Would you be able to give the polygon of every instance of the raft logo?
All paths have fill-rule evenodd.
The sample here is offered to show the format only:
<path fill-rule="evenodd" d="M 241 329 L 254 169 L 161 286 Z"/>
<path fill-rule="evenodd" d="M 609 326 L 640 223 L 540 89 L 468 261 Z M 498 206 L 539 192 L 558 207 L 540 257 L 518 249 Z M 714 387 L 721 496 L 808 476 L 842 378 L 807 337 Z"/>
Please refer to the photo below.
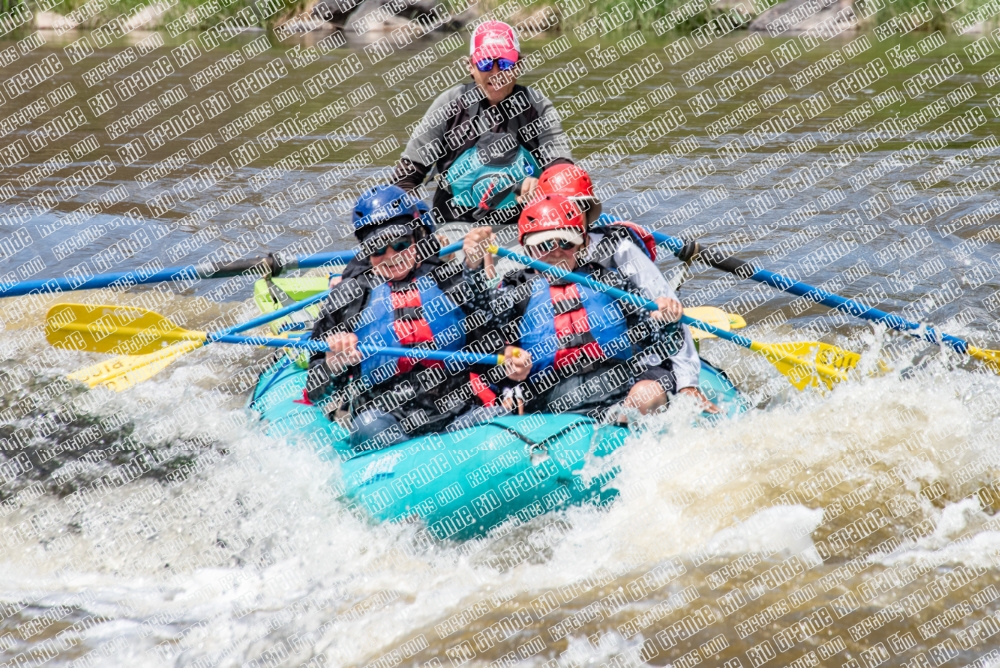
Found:
<path fill-rule="evenodd" d="M 370 484 L 378 480 L 392 477 L 394 470 L 396 466 L 402 458 L 401 453 L 393 453 L 379 457 L 371 462 L 358 476 L 358 484 L 362 486 Z"/>

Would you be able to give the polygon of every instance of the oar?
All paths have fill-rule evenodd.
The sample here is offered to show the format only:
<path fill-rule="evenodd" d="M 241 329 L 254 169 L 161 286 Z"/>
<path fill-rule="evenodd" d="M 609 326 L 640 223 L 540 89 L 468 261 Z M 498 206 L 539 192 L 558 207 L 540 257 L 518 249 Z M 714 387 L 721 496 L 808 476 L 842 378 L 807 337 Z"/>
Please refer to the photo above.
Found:
<path fill-rule="evenodd" d="M 195 342 L 201 345 L 214 342 L 324 352 L 329 352 L 330 348 L 325 342 L 255 336 L 245 337 L 225 333 L 231 330 L 208 332 L 183 329 L 161 314 L 135 307 L 109 306 L 94 306 L 78 304 L 55 304 L 50 308 L 46 318 L 46 339 L 54 346 L 66 349 L 108 353 L 120 353 L 127 350 L 130 354 L 144 355 L 155 353 L 175 341 Z M 467 364 L 503 364 L 504 355 L 429 350 L 417 348 L 378 347 L 361 345 L 357 349 L 363 354 L 459 362 Z M 237 327 L 248 329 L 261 325 L 262 317 Z M 320 298 L 324 295 L 316 295 L 313 299 Z"/>
<path fill-rule="evenodd" d="M 161 347 L 145 354 L 129 352 L 112 359 L 70 374 L 70 378 L 85 383 L 89 386 L 106 385 L 114 379 L 128 375 L 129 381 L 115 384 L 113 389 L 120 391 L 150 378 L 181 356 L 202 346 L 206 341 L 186 341 L 165 348 Z M 263 325 L 322 300 L 328 295 L 328 290 L 273 312 L 260 316 L 249 321 L 220 331 L 221 335 L 237 334 Z M 91 307 L 94 308 L 136 310 L 129 307 Z M 79 309 L 61 318 L 75 317 Z M 50 321 L 55 308 L 49 310 Z"/>
<path fill-rule="evenodd" d="M 957 352 L 984 361 L 993 372 L 1000 374 L 1000 351 L 979 348 L 958 337 L 936 331 L 933 327 L 913 322 L 901 317 L 864 304 L 856 300 L 843 297 L 755 266 L 748 262 L 729 256 L 715 248 L 698 246 L 696 241 L 687 246 L 683 240 L 658 232 L 652 232 L 655 239 L 667 245 L 677 257 L 691 257 L 696 255 L 703 261 L 711 266 L 743 278 L 749 278 L 794 295 L 806 297 L 818 303 L 867 320 L 881 323 L 890 328 L 933 343 L 944 343 Z"/>
<path fill-rule="evenodd" d="M 294 256 L 287 259 L 273 254 L 240 260 L 224 265 L 210 262 L 171 267 L 146 275 L 136 270 L 101 274 L 84 277 L 43 279 L 4 284 L 0 282 L 0 298 L 17 296 L 33 293 L 46 293 L 105 288 L 117 283 L 128 286 L 176 280 L 183 281 L 223 278 L 242 275 L 278 276 L 282 273 L 296 269 L 306 269 L 338 264 L 345 264 L 355 257 L 357 251 L 340 251 L 310 255 Z M 461 249 L 462 245 L 460 241 L 441 250 L 440 255 L 446 255 Z"/>
<path fill-rule="evenodd" d="M 706 322 L 727 331 L 742 328 L 746 326 L 745 320 L 740 315 L 727 313 L 719 308 L 710 306 L 684 307 L 684 313 L 692 318 Z M 694 341 L 718 337 L 712 334 L 691 327 L 691 334 Z"/>
<path fill-rule="evenodd" d="M 113 359 L 102 362 L 69 374 L 69 378 L 86 383 L 90 388 L 105 384 L 118 392 L 150 378 L 182 355 L 199 348 L 201 344 L 184 343 L 175 345 L 148 355 L 121 355 Z M 268 323 L 302 309 L 322 299 L 329 293 L 325 292 L 254 319 L 248 323 L 227 329 L 225 333 L 234 334 Z M 331 258 L 338 257 L 343 254 L 332 253 L 320 255 L 308 256 L 304 261 L 311 266 L 322 266 Z M 442 249 L 439 254 L 443 256 L 460 249 L 463 242 L 459 241 Z M 110 383 L 114 379 L 127 376 L 130 382 Z M 229 270 L 233 270 L 236 265 L 229 265 Z"/>
<path fill-rule="evenodd" d="M 791 357 L 807 358 L 838 369 L 854 369 L 860 359 L 859 355 L 830 344 L 816 341 L 786 342 L 772 344 Z M 685 308 L 684 313 L 691 318 L 705 322 L 727 331 L 746 327 L 746 321 L 737 314 L 727 313 L 715 307 L 701 306 Z M 696 327 L 691 327 L 692 338 L 696 341 L 717 337 L 713 334 L 701 330 Z"/>
<path fill-rule="evenodd" d="M 211 263 L 193 264 L 171 267 L 146 275 L 137 270 L 133 270 L 88 276 L 84 278 L 63 278 L 43 279 L 0 285 L 0 297 L 11 297 L 34 293 L 46 293 L 105 288 L 119 282 L 123 285 L 151 284 L 167 281 L 189 281 L 193 279 L 211 279 L 253 274 L 276 276 L 283 272 L 298 268 L 312 268 L 333 264 L 349 262 L 356 254 L 352 250 L 296 257 L 283 263 L 272 254 L 266 256 L 246 259 L 223 265 Z"/>
<path fill-rule="evenodd" d="M 68 374 L 68 378 L 85 384 L 92 388 L 101 385 L 120 392 L 151 378 L 176 360 L 180 356 L 201 347 L 201 342 L 188 341 L 175 344 L 156 352 L 145 355 L 122 355 Z"/>
<path fill-rule="evenodd" d="M 842 351 L 840 356 L 823 362 L 807 359 L 803 356 L 814 343 L 798 344 L 803 347 L 797 350 L 786 344 L 766 344 L 754 341 L 682 314 L 681 322 L 763 355 L 800 390 L 817 383 L 817 379 L 830 388 L 836 383 L 846 379 L 846 374 L 842 369 L 856 364 L 859 356 L 848 351 Z M 555 277 L 583 285 L 639 307 L 654 311 L 660 308 L 651 300 L 607 285 L 580 274 L 563 270 L 548 264 L 513 252 L 503 248 L 493 247 L 490 251 L 503 257 L 507 257 L 518 263 Z"/>

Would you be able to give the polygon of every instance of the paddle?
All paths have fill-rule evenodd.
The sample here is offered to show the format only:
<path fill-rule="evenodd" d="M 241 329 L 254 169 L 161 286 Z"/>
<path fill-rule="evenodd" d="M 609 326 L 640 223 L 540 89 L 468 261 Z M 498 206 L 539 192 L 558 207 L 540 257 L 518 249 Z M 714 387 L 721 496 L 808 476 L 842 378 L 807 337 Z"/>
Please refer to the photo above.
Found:
<path fill-rule="evenodd" d="M 175 344 L 156 352 L 141 356 L 121 355 L 89 367 L 68 374 L 68 378 L 81 382 L 92 388 L 102 385 L 117 392 L 123 391 L 154 376 L 182 355 L 201 347 L 202 342 L 188 341 Z"/>
<path fill-rule="evenodd" d="M 188 341 L 165 348 L 161 348 L 146 354 L 128 353 L 70 374 L 68 378 L 85 383 L 91 388 L 101 384 L 107 385 L 114 379 L 128 375 L 128 380 L 121 383 L 115 383 L 112 389 L 123 390 L 137 383 L 148 379 L 173 362 L 178 357 L 202 346 L 204 342 L 198 341 Z M 221 331 L 220 334 L 235 334 L 249 330 L 285 316 L 324 299 L 330 292 L 325 291 L 304 300 Z M 54 313 L 51 308 L 49 314 Z"/>
<path fill-rule="evenodd" d="M 295 257 L 284 263 L 272 254 L 262 257 L 250 258 L 223 265 L 212 263 L 192 264 L 167 268 L 145 275 L 138 270 L 133 270 L 82 277 L 43 279 L 0 285 L 0 297 L 11 297 L 34 293 L 46 293 L 105 288 L 117 283 L 128 286 L 173 281 L 190 281 L 194 279 L 210 279 L 252 274 L 276 276 L 283 272 L 299 268 L 315 268 L 329 264 L 346 263 L 355 256 L 354 250 Z"/>
<path fill-rule="evenodd" d="M 821 362 L 817 358 L 818 342 L 808 342 L 801 344 L 766 344 L 754 341 L 682 314 L 681 322 L 758 353 L 767 358 L 798 390 L 821 382 L 831 389 L 834 383 L 847 379 L 846 374 L 842 369 L 854 367 L 859 359 L 857 354 L 839 349 L 837 354 L 826 354 Z M 493 253 L 552 276 L 577 283 L 608 294 L 620 300 L 651 311 L 659 310 L 657 304 L 651 300 L 607 285 L 580 274 L 563 270 L 534 259 L 495 246 L 488 249 Z M 814 360 L 806 359 L 810 355 L 815 355 Z"/>
<path fill-rule="evenodd" d="M 890 328 L 933 343 L 945 343 L 957 352 L 984 361 L 994 373 L 1000 374 L 1000 351 L 979 348 L 958 337 L 938 332 L 931 326 L 919 324 L 848 298 L 843 297 L 755 266 L 749 263 L 730 256 L 712 247 L 701 247 L 695 242 L 686 245 L 683 240 L 658 232 L 652 232 L 655 239 L 667 245 L 674 254 L 683 259 L 697 256 L 702 261 L 716 268 L 743 278 L 749 278 L 794 295 L 806 297 L 820 304 L 872 321 L 881 323 Z"/>
<path fill-rule="evenodd" d="M 115 272 L 84 277 L 41 279 L 0 285 L 0 298 L 17 296 L 33 293 L 46 293 L 105 288 L 117 283 L 126 286 L 157 283 L 167 281 L 190 281 L 195 278 L 202 279 L 224 278 L 241 275 L 278 276 L 282 273 L 296 269 L 306 269 L 338 264 L 345 264 L 355 257 L 357 251 L 340 251 L 336 252 L 297 256 L 285 259 L 274 254 L 240 260 L 224 265 L 210 262 L 171 267 L 146 275 L 138 270 Z M 463 243 L 459 241 L 441 250 L 439 254 L 443 256 L 461 249 Z"/>
<path fill-rule="evenodd" d="M 709 306 L 685 307 L 683 313 L 694 319 L 702 321 L 727 331 L 746 327 L 746 322 L 742 317 L 736 314 L 730 314 L 716 307 Z M 697 341 L 707 339 L 718 338 L 714 335 L 695 328 L 691 328 L 692 338 Z"/>
<path fill-rule="evenodd" d="M 215 342 L 325 352 L 331 350 L 325 342 L 253 336 L 245 337 L 225 333 L 231 330 L 208 332 L 183 329 L 161 314 L 135 307 L 107 306 L 94 306 L 78 304 L 55 304 L 50 308 L 46 317 L 46 337 L 50 344 L 60 348 L 92 352 L 121 353 L 124 348 L 131 354 L 146 355 L 162 350 L 173 341 L 195 342 L 201 345 Z M 357 349 L 363 354 L 459 362 L 467 364 L 503 364 L 504 355 L 430 350 L 418 348 L 379 347 L 360 345 Z M 237 327 L 247 329 L 261 325 L 262 317 Z M 322 294 L 309 299 L 323 298 Z"/>
<path fill-rule="evenodd" d="M 68 378 L 86 383 L 90 388 L 100 384 L 107 385 L 119 392 L 137 383 L 148 379 L 173 362 L 178 357 L 200 347 L 200 343 L 193 345 L 189 342 L 175 345 L 169 348 L 142 356 L 136 355 L 123 355 L 71 373 Z M 234 334 L 271 322 L 304 308 L 322 299 L 329 293 L 324 292 L 305 300 L 301 301 L 255 319 L 244 325 L 229 328 L 225 333 Z M 303 257 L 307 264 L 316 263 L 311 266 L 322 266 L 321 259 L 342 255 L 337 253 L 326 254 Z M 460 249 L 463 242 L 459 241 L 440 250 L 439 255 L 445 255 Z M 128 382 L 111 383 L 111 381 L 128 375 Z M 233 270 L 235 265 L 229 265 L 229 270 Z M 304 268 L 301 263 L 298 268 Z"/>

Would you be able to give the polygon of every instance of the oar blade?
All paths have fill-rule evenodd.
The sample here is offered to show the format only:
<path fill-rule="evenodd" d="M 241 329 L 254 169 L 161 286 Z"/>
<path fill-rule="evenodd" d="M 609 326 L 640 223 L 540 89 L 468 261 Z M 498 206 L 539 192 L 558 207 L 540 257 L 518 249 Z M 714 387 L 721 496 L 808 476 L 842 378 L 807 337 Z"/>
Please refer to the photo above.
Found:
<path fill-rule="evenodd" d="M 162 315 L 141 308 L 108 305 L 56 304 L 49 309 L 46 318 L 46 338 L 53 346 L 66 349 L 115 354 L 142 355 L 157 352 L 178 340 L 193 339 L 192 333 L 179 327 Z"/>
<path fill-rule="evenodd" d="M 120 356 L 114 358 L 102 361 L 98 363 L 75 371 L 67 374 L 67 378 L 78 382 L 86 384 L 90 387 L 94 387 L 102 378 L 115 375 L 123 369 L 123 361 L 129 359 L 125 356 Z"/>
<path fill-rule="evenodd" d="M 706 306 L 701 306 L 697 307 L 684 308 L 684 314 L 696 320 L 699 320 L 725 331 L 730 331 L 732 321 L 729 314 L 716 307 Z M 692 337 L 696 340 L 713 339 L 718 337 L 715 335 L 692 326 L 690 329 Z"/>
<path fill-rule="evenodd" d="M 967 349 L 969 355 L 984 362 L 993 373 L 1000 374 L 1000 351 L 996 350 L 981 349 L 970 345 Z"/>
<path fill-rule="evenodd" d="M 155 375 L 182 355 L 198 348 L 203 344 L 197 341 L 187 341 L 172 345 L 159 351 L 145 355 L 127 356 L 119 356 L 68 374 L 68 378 L 81 382 L 91 387 L 104 386 L 119 392 Z M 123 377 L 129 380 L 122 381 Z"/>
<path fill-rule="evenodd" d="M 706 306 L 684 308 L 684 314 L 692 318 L 712 325 L 726 331 L 730 331 L 746 327 L 747 323 L 740 315 L 726 312 L 716 307 Z M 693 340 L 715 339 L 715 335 L 692 326 L 690 329 Z"/>
<path fill-rule="evenodd" d="M 813 359 L 816 363 L 844 371 L 856 368 L 860 358 L 860 354 L 821 342 L 794 343 L 795 355 L 809 359 Z"/>
<path fill-rule="evenodd" d="M 848 370 L 855 368 L 860 358 L 858 354 L 832 345 L 814 341 L 807 342 L 789 342 L 777 344 L 760 344 L 760 350 L 772 363 L 799 391 L 811 386 L 817 386 L 821 383 L 831 390 L 836 383 L 846 380 Z"/>
<path fill-rule="evenodd" d="M 196 341 L 186 341 L 172 346 L 150 356 L 141 356 L 148 358 L 159 356 L 140 365 L 133 366 L 121 374 L 102 380 L 100 385 L 121 393 L 137 384 L 150 379 L 175 361 L 179 357 L 202 346 L 204 342 Z"/>

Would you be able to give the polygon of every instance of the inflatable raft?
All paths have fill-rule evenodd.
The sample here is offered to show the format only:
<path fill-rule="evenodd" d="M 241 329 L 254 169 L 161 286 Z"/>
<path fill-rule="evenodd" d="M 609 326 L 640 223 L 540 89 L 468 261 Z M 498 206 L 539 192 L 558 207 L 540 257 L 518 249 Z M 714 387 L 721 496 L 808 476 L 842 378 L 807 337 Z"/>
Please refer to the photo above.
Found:
<path fill-rule="evenodd" d="M 630 432 L 626 428 L 598 424 L 588 417 L 576 414 L 507 416 L 467 429 L 423 436 L 378 450 L 357 452 L 348 443 L 349 431 L 303 399 L 307 375 L 300 358 L 283 357 L 261 375 L 249 404 L 266 422 L 269 436 L 286 437 L 308 444 L 327 460 L 338 461 L 341 474 L 336 484 L 338 496 L 376 521 L 402 522 L 420 519 L 438 539 L 462 540 L 481 535 L 515 516 L 521 520 L 582 503 L 605 504 L 618 495 L 612 484 L 618 468 L 601 465 L 601 460 L 625 443 Z M 700 382 L 702 390 L 730 417 L 744 411 L 747 402 L 722 372 L 703 361 Z M 300 300 L 326 288 L 325 279 L 274 279 L 287 299 Z M 282 298 L 260 280 L 254 295 L 263 312 L 274 310 Z M 291 333 L 306 326 L 304 322 L 278 321 L 274 330 Z"/>

